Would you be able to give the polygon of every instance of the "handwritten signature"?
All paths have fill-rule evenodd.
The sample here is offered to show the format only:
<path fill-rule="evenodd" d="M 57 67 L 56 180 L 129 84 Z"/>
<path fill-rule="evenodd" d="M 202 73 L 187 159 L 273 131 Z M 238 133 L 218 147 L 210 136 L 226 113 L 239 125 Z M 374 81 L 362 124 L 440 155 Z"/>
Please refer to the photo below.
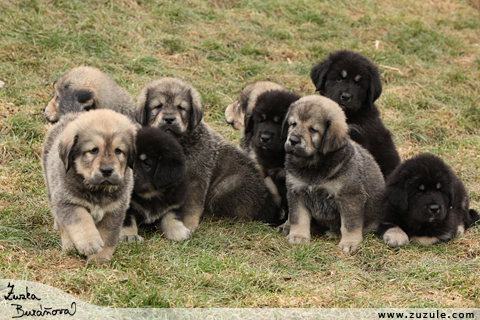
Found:
<path fill-rule="evenodd" d="M 73 316 L 76 312 L 76 303 L 72 302 L 69 308 L 60 308 L 56 309 L 49 307 L 44 307 L 41 305 L 36 309 L 32 309 L 26 310 L 22 305 L 18 304 L 20 300 L 21 301 L 33 300 L 34 301 L 41 301 L 41 298 L 36 296 L 35 294 L 28 291 L 28 286 L 25 290 L 25 293 L 17 294 L 14 293 L 14 289 L 15 285 L 8 283 L 9 292 L 3 297 L 7 301 L 14 301 L 17 303 L 11 303 L 11 306 L 15 307 L 16 315 L 11 318 L 20 318 L 26 316 L 33 316 L 37 317 L 44 316 L 68 315 Z"/>

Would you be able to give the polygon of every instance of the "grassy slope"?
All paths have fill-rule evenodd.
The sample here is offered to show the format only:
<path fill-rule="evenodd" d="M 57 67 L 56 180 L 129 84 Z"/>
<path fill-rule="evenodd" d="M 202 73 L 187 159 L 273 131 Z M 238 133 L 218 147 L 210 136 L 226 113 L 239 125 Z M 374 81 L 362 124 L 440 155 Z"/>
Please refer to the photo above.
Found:
<path fill-rule="evenodd" d="M 480 159 L 478 150 L 480 125 L 480 17 L 478 0 L 424 1 L 351 1 L 217 0 L 161 1 L 84 1 L 26 1 L 0 1 L 0 78 L 6 85 L 0 92 L 0 277 L 32 280 L 55 286 L 84 300 L 100 305 L 122 307 L 382 307 L 478 307 L 480 303 L 480 226 L 469 230 L 463 238 L 432 248 L 410 245 L 400 249 L 389 249 L 377 238 L 368 236 L 358 252 L 348 258 L 337 249 L 335 241 L 319 237 L 306 246 L 292 247 L 270 228 L 256 223 L 232 224 L 226 221 L 204 221 L 191 240 L 176 244 L 150 233 L 144 234 L 147 242 L 141 245 L 120 244 L 111 263 L 103 266 L 85 266 L 82 257 L 74 253 L 61 254 L 58 235 L 53 231 L 39 160 L 39 153 L 45 132 L 42 108 L 53 92 L 51 85 L 59 75 L 74 66 L 88 65 L 100 68 L 135 96 L 147 82 L 163 76 L 176 76 L 191 82 L 202 94 L 206 110 L 206 121 L 234 144 L 239 136 L 223 121 L 223 110 L 245 84 L 257 80 L 275 81 L 302 95 L 314 94 L 314 88 L 309 79 L 309 69 L 333 50 L 348 48 L 364 54 L 380 66 L 384 91 L 378 102 L 385 123 L 391 130 L 402 157 L 407 158 L 420 152 L 432 152 L 444 158 L 465 182 L 475 208 L 480 208 Z"/>

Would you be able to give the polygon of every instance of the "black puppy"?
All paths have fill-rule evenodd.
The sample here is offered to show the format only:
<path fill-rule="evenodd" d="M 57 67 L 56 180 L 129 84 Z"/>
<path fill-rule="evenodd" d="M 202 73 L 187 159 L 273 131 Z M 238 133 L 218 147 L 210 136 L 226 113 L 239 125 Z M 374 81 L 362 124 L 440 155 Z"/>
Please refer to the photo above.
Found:
<path fill-rule="evenodd" d="M 346 114 L 350 137 L 371 153 L 379 165 L 384 177 L 388 176 L 400 162 L 400 158 L 396 150 L 389 130 L 385 128 L 380 118 L 380 112 L 374 103 L 382 93 L 382 87 L 377 67 L 365 57 L 357 53 L 346 50 L 332 52 L 329 57 L 312 68 L 310 75 L 316 89 L 320 94 L 337 102 Z"/>
<path fill-rule="evenodd" d="M 383 221 L 378 231 L 388 245 L 392 247 L 402 246 L 410 241 L 419 243 L 423 245 L 433 245 L 449 241 L 454 237 L 462 234 L 467 228 L 480 219 L 478 213 L 474 210 L 469 208 L 469 198 L 463 183 L 441 159 L 431 154 L 422 154 L 405 161 L 395 169 L 387 180 L 386 192 Z"/>
<path fill-rule="evenodd" d="M 285 164 L 285 151 L 284 146 L 286 137 L 282 137 L 282 125 L 288 111 L 289 105 L 301 98 L 297 94 L 284 90 L 269 90 L 259 95 L 257 99 L 251 115 L 245 115 L 245 137 L 250 137 L 249 145 L 249 149 L 254 152 L 254 156 L 265 178 L 270 177 L 275 185 L 282 200 L 282 207 L 286 212 L 288 208 L 286 197 Z"/>
<path fill-rule="evenodd" d="M 133 167 L 135 179 L 134 188 L 131 200 L 130 207 L 127 212 L 121 236 L 124 240 L 131 242 L 143 240 L 137 233 L 137 226 L 153 224 L 165 234 L 170 231 L 168 224 L 162 222 L 163 216 L 180 208 L 184 204 L 187 179 L 185 163 L 185 156 L 182 147 L 173 135 L 164 132 L 157 128 L 151 127 L 139 129 L 136 139 L 136 149 L 137 155 Z"/>

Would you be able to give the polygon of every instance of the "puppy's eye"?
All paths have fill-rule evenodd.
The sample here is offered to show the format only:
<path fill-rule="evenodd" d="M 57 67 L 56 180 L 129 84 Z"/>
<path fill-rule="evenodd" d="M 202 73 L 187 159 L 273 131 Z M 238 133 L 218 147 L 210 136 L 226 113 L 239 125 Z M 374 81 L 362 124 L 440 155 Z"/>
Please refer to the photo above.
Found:
<path fill-rule="evenodd" d="M 340 76 L 338 77 L 337 77 L 336 81 L 339 82 L 341 82 L 343 80 L 341 76 Z"/>
<path fill-rule="evenodd" d="M 94 148 L 89 151 L 89 152 L 94 155 L 97 154 L 98 154 L 99 150 L 99 148 Z"/>
<path fill-rule="evenodd" d="M 357 87 L 360 87 L 361 86 L 359 82 L 355 83 Z"/>
<path fill-rule="evenodd" d="M 309 128 L 310 133 L 316 133 L 319 132 L 312 127 Z"/>
<path fill-rule="evenodd" d="M 186 109 L 180 105 L 177 106 L 178 109 L 183 111 L 184 110 Z"/>
<path fill-rule="evenodd" d="M 267 120 L 264 119 L 259 119 L 259 123 L 263 123 Z"/>
<path fill-rule="evenodd" d="M 123 152 L 121 149 L 117 148 L 115 150 L 115 154 L 118 155 L 122 154 Z"/>
<path fill-rule="evenodd" d="M 290 127 L 295 127 L 296 125 L 296 123 L 294 122 L 290 124 Z"/>
<path fill-rule="evenodd" d="M 163 104 L 160 104 L 155 107 L 157 109 L 161 109 L 163 106 Z"/>

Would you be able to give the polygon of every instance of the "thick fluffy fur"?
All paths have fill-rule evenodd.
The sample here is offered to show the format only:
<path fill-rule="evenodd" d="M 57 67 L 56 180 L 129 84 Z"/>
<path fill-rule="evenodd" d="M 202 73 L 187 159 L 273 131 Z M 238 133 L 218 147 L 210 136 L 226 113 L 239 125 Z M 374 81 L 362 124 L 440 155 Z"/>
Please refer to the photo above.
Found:
<path fill-rule="evenodd" d="M 263 176 L 272 180 L 281 199 L 281 205 L 284 210 L 288 210 L 286 195 L 285 172 L 284 168 L 285 156 L 285 148 L 284 150 L 285 138 L 282 134 L 282 125 L 290 105 L 301 97 L 291 92 L 284 90 L 273 90 L 265 91 L 256 97 L 255 102 L 251 111 L 251 115 L 245 116 L 245 135 L 242 139 L 250 138 L 248 142 L 244 141 L 253 154 L 252 155 L 258 164 Z"/>
<path fill-rule="evenodd" d="M 138 119 L 141 124 L 157 127 L 176 136 L 183 148 L 185 153 L 188 182 L 187 195 L 184 205 L 176 213 L 168 213 L 161 221 L 170 232 L 164 235 L 169 239 L 178 241 L 187 239 L 198 226 L 204 211 L 211 215 L 228 217 L 233 219 L 254 220 L 261 220 L 267 222 L 273 222 L 279 211 L 273 200 L 252 160 L 232 146 L 213 130 L 202 120 L 203 108 L 200 95 L 197 90 L 187 83 L 179 79 L 173 78 L 163 78 L 147 85 L 138 97 L 137 108 Z"/>
<path fill-rule="evenodd" d="M 469 208 L 469 198 L 463 183 L 441 159 L 431 154 L 421 154 L 403 162 L 391 175 L 387 180 L 386 193 L 384 208 L 384 215 L 379 232 L 387 244 L 392 247 L 401 246 L 411 241 L 426 245 L 433 245 L 449 241 L 454 237 L 461 234 L 473 223 L 479 220 L 478 212 Z"/>
<path fill-rule="evenodd" d="M 86 113 L 68 113 L 47 133 L 42 156 L 42 165 L 50 203 L 56 227 L 60 229 L 62 249 L 67 250 L 74 246 L 83 254 L 87 255 L 88 261 L 102 262 L 110 259 L 118 241 L 120 229 L 128 207 L 133 186 L 133 175 L 131 167 L 134 159 L 134 142 L 136 126 L 125 116 L 110 110 L 96 110 Z"/>
<path fill-rule="evenodd" d="M 265 81 L 258 81 L 247 85 L 242 89 L 239 95 L 239 99 L 228 105 L 225 111 L 225 121 L 229 124 L 236 130 L 240 130 L 242 135 L 239 146 L 240 149 L 248 153 L 251 151 L 250 146 L 252 135 L 245 133 L 245 126 L 246 118 L 250 117 L 255 106 L 258 97 L 263 93 L 271 90 L 282 91 L 286 91 L 283 87 L 276 83 Z"/>
<path fill-rule="evenodd" d="M 154 224 L 164 234 L 169 235 L 170 230 L 163 230 L 162 219 L 167 213 L 176 211 L 182 206 L 185 200 L 187 184 L 187 179 L 184 154 L 183 149 L 175 137 L 155 127 L 144 127 L 137 132 L 136 143 L 137 155 L 134 162 L 135 183 L 130 206 L 124 224 L 121 237 L 130 242 L 143 240 L 137 234 L 137 226 Z"/>
<path fill-rule="evenodd" d="M 389 130 L 385 128 L 380 118 L 380 112 L 374 103 L 382 93 L 382 87 L 377 67 L 365 57 L 352 51 L 342 50 L 330 54 L 328 58 L 313 67 L 310 74 L 317 91 L 322 95 L 338 103 L 346 114 L 350 137 L 371 153 L 379 165 L 384 177 L 388 176 L 400 162 L 400 158 L 396 150 Z"/>
<path fill-rule="evenodd" d="M 338 104 L 327 98 L 319 96 L 307 96 L 292 104 L 285 120 L 284 130 L 288 133 L 285 148 L 287 154 L 285 163 L 289 212 L 286 231 L 288 241 L 293 244 L 308 242 L 310 238 L 311 219 L 313 218 L 322 225 L 327 227 L 329 236 L 341 234 L 340 248 L 346 253 L 353 253 L 362 239 L 365 232 L 376 229 L 381 217 L 380 206 L 384 190 L 384 180 L 380 170 L 370 153 L 349 138 L 345 116 Z"/>
<path fill-rule="evenodd" d="M 134 119 L 135 106 L 131 97 L 124 89 L 120 87 L 106 75 L 96 68 L 83 66 L 72 69 L 61 76 L 54 82 L 54 96 L 47 104 L 44 109 L 45 118 L 50 122 L 55 123 L 65 114 L 71 112 L 75 112 L 86 111 L 94 109 L 110 109 L 116 111 Z"/>

